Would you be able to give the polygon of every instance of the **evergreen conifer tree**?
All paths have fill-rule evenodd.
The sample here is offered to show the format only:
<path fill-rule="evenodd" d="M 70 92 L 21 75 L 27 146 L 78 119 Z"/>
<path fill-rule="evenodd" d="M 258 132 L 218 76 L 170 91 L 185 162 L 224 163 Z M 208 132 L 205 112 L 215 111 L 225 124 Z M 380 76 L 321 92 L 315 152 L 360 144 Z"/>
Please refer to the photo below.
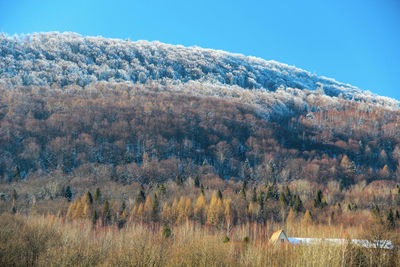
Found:
<path fill-rule="evenodd" d="M 256 202 L 257 200 L 256 187 L 253 187 L 252 194 L 251 202 L 252 200 L 252 202 Z"/>
<path fill-rule="evenodd" d="M 73 196 L 72 190 L 70 186 L 68 185 L 65 190 L 64 197 L 70 202 L 72 200 Z"/>
<path fill-rule="evenodd" d="M 142 186 L 141 184 L 140 189 L 136 198 L 136 202 L 137 204 L 145 202 L 146 198 L 143 185 Z"/>
<path fill-rule="evenodd" d="M 110 206 L 110 204 L 107 198 L 106 199 L 104 202 L 103 207 L 103 221 L 105 225 L 109 225 L 111 222 L 112 216 Z"/>
<path fill-rule="evenodd" d="M 386 219 L 388 227 L 391 229 L 393 229 L 395 226 L 395 221 L 393 212 L 391 208 L 390 208 L 387 213 Z"/>
<path fill-rule="evenodd" d="M 152 204 L 151 218 L 154 222 L 158 221 L 159 205 L 159 203 L 157 195 L 158 194 L 154 194 L 154 196 Z"/>
<path fill-rule="evenodd" d="M 222 200 L 222 193 L 219 188 L 217 192 L 217 197 Z"/>
<path fill-rule="evenodd" d="M 94 201 L 98 204 L 100 204 L 102 200 L 102 195 L 101 191 L 99 187 L 97 187 L 95 193 L 94 197 Z"/>

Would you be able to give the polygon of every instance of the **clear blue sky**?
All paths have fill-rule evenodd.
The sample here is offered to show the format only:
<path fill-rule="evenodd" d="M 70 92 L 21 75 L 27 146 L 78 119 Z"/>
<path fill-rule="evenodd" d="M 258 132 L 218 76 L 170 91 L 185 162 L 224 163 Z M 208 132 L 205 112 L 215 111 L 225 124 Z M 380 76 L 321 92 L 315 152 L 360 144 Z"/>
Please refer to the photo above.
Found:
<path fill-rule="evenodd" d="M 313 1 L 301 0 L 285 1 L 281 0 L 267 1 L 206 0 L 198 1 L 155 0 L 129 1 L 116 0 L 108 1 L 70 0 L 66 1 L 50 0 L 0 0 L 0 31 L 10 34 L 49 31 L 73 31 L 81 34 L 135 40 L 143 39 L 190 46 L 195 45 L 270 59 L 297 66 L 306 70 L 366 89 L 378 94 L 400 99 L 400 0 L 317 0 Z"/>

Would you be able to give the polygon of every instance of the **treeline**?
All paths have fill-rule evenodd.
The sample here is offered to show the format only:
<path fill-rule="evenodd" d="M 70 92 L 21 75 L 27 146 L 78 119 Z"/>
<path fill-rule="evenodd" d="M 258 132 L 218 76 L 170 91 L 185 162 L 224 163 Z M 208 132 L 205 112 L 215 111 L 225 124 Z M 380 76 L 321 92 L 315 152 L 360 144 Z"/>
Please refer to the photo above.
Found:
<path fill-rule="evenodd" d="M 288 185 L 280 190 L 275 183 L 265 188 L 258 188 L 254 187 L 250 190 L 246 190 L 244 184 L 238 194 L 228 189 L 223 193 L 219 190 L 207 193 L 207 198 L 203 185 L 198 189 L 199 193 L 197 199 L 193 194 L 186 196 L 182 195 L 178 198 L 167 194 L 167 189 L 162 183 L 153 194 L 146 196 L 145 189 L 141 186 L 132 204 L 127 204 L 126 200 L 116 201 L 112 196 L 111 200 L 102 196 L 101 190 L 97 188 L 94 195 L 89 191 L 81 197 L 72 201 L 66 196 L 70 203 L 66 211 L 59 209 L 57 214 L 71 220 L 78 219 L 90 219 L 94 225 L 117 225 L 121 228 L 127 223 L 149 224 L 156 223 L 166 226 L 180 225 L 190 221 L 220 229 L 225 229 L 229 232 L 233 226 L 256 222 L 264 225 L 268 222 L 277 222 L 289 224 L 300 223 L 305 226 L 315 224 L 343 224 L 345 219 L 353 218 L 353 220 L 362 214 L 365 208 L 357 206 L 356 202 L 339 202 L 335 205 L 328 204 L 321 190 L 318 190 L 312 200 L 304 204 L 299 196 L 290 192 Z M 400 225 L 400 188 L 393 195 L 395 202 L 385 210 L 381 210 L 376 203 L 371 210 L 365 210 L 370 214 L 364 218 L 376 220 L 390 229 L 394 229 Z M 246 196 L 246 192 L 250 193 L 250 196 Z M 353 223 L 346 223 L 350 227 Z M 386 206 L 380 205 L 382 209 Z M 31 210 L 35 211 L 35 206 Z"/>

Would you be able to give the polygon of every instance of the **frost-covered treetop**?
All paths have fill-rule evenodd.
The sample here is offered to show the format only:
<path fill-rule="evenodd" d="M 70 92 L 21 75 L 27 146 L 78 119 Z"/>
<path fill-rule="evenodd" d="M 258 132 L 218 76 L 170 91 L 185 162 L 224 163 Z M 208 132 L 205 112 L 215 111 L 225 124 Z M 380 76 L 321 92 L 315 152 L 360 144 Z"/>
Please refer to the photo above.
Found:
<path fill-rule="evenodd" d="M 0 35 L 0 85 L 6 87 L 35 85 L 40 86 L 46 85 L 63 87 L 67 85 L 75 84 L 83 87 L 93 82 L 100 81 L 111 81 L 120 82 L 127 81 L 144 83 L 148 80 L 159 80 L 168 79 L 177 80 L 183 83 L 194 81 L 237 86 L 250 89 L 265 89 L 269 91 L 276 91 L 279 87 L 315 90 L 320 89 L 328 96 L 338 96 L 342 94 L 345 98 L 364 99 L 369 98 L 376 102 L 376 96 L 371 93 L 362 91 L 354 86 L 338 82 L 332 79 L 317 76 L 295 67 L 273 61 L 215 50 L 196 47 L 186 47 L 179 45 L 170 45 L 158 42 L 139 41 L 135 42 L 99 37 L 84 37 L 75 33 L 67 33 L 49 32 L 15 36 Z M 391 101 L 395 100 L 380 97 L 380 100 Z"/>

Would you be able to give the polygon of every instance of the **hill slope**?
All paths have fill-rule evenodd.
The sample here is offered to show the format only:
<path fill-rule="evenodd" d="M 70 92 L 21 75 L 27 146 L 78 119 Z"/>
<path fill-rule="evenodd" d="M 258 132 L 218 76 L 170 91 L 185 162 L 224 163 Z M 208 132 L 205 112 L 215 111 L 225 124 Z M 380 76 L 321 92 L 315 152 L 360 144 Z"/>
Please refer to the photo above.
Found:
<path fill-rule="evenodd" d="M 208 166 L 208 173 L 224 178 L 250 179 L 256 182 L 279 181 L 285 183 L 295 179 L 304 179 L 320 183 L 330 180 L 342 181 L 345 186 L 362 181 L 399 178 L 400 146 L 399 101 L 377 96 L 354 87 L 327 78 L 314 76 L 305 71 L 276 62 L 195 47 L 188 48 L 144 41 L 133 42 L 95 37 L 84 37 L 70 33 L 45 33 L 16 37 L 0 36 L 0 176 L 5 181 L 43 175 L 59 169 L 68 175 L 85 176 L 95 172 L 91 166 L 100 164 L 109 167 L 111 179 L 125 183 L 140 182 L 161 182 L 178 177 L 184 179 L 204 176 L 203 167 Z"/>

